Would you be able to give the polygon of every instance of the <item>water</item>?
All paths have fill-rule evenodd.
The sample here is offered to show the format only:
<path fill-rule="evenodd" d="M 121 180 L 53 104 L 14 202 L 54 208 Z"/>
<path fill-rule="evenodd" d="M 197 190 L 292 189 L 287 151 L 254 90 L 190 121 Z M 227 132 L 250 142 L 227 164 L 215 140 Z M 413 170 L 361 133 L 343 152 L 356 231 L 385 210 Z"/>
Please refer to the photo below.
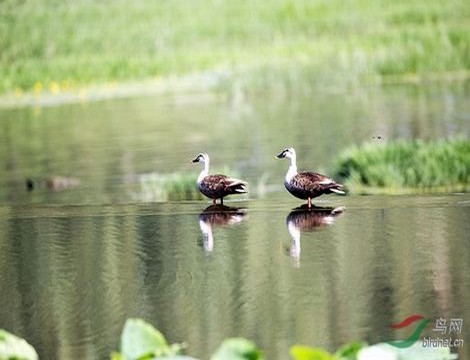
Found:
<path fill-rule="evenodd" d="M 264 99 L 235 103 L 222 97 L 210 98 L 197 96 L 157 98 L 147 97 L 54 107 L 5 110 L 0 111 L 0 264 L 0 326 L 27 339 L 38 351 L 42 359 L 104 359 L 117 347 L 124 320 L 139 316 L 159 328 L 171 342 L 188 342 L 188 354 L 207 359 L 225 337 L 242 336 L 257 342 L 269 359 L 286 359 L 290 345 L 298 343 L 323 347 L 332 352 L 347 341 L 361 339 L 372 343 L 409 336 L 409 332 L 392 330 L 389 325 L 415 313 L 431 318 L 462 318 L 465 326 L 460 337 L 470 344 L 466 324 L 469 320 L 470 258 L 468 242 L 470 194 L 457 194 L 418 196 L 330 196 L 317 199 L 313 213 L 295 209 L 303 203 L 282 189 L 282 179 L 288 165 L 272 157 L 287 145 L 296 145 L 299 166 L 328 173 L 334 159 L 345 146 L 364 141 L 379 141 L 372 137 L 429 139 L 461 134 L 469 136 L 470 104 L 468 83 L 454 85 L 402 86 L 275 101 Z M 198 172 L 200 168 L 189 161 L 202 150 L 212 155 L 212 163 L 220 168 L 226 166 L 250 182 L 252 194 L 249 198 L 235 198 L 214 212 L 208 201 L 157 201 L 148 197 L 137 180 L 142 173 Z M 41 179 L 51 174 L 79 178 L 80 186 L 56 193 L 40 186 L 31 192 L 26 191 L 25 178 Z M 460 348 L 461 359 L 469 358 L 469 347 Z M 435 337 L 430 324 L 423 334 Z"/>

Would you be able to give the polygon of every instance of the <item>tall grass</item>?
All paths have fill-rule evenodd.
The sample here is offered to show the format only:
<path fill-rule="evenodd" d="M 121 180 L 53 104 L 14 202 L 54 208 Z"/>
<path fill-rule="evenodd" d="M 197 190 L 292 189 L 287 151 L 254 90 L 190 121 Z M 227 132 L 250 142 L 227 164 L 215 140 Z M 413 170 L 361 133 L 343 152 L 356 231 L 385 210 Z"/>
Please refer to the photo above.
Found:
<path fill-rule="evenodd" d="M 383 192 L 430 192 L 453 191 L 470 191 L 470 141 L 466 139 L 459 139 L 442 140 L 431 142 L 424 142 L 420 140 L 408 141 L 403 140 L 383 144 L 369 143 L 348 149 L 341 155 L 335 166 L 336 177 L 343 179 L 350 191 L 366 193 Z"/>
<path fill-rule="evenodd" d="M 196 185 L 197 174 L 188 174 L 172 173 L 168 174 L 151 173 L 147 174 L 139 175 L 139 189 L 136 197 L 140 200 L 147 201 L 162 201 L 195 200 L 201 199 L 203 198 Z"/>
<path fill-rule="evenodd" d="M 239 1 L 185 0 L 163 1 L 140 0 L 131 2 L 119 0 L 109 2 L 40 0 L 34 1 L 4 0 L 0 4 L 0 94 L 15 90 L 19 95 L 24 90 L 57 92 L 83 85 L 186 74 L 208 70 L 254 78 L 254 86 L 261 82 L 261 86 L 291 86 L 299 80 L 307 80 L 311 86 L 334 82 L 353 83 L 368 81 L 386 81 L 391 78 L 416 74 L 420 76 L 468 73 L 470 66 L 470 34 L 468 27 L 470 8 L 465 0 L 440 1 L 436 0 L 358 1 L 324 0 L 312 2 L 301 0 Z"/>

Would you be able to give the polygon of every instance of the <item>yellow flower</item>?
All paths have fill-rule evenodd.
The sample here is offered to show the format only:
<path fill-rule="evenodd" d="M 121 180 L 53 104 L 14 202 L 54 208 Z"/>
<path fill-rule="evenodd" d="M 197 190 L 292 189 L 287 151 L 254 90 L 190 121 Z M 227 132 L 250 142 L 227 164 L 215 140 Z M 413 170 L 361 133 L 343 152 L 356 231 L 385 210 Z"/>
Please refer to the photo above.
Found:
<path fill-rule="evenodd" d="M 39 93 L 43 90 L 43 86 L 41 82 L 40 81 L 36 81 L 33 87 L 33 91 L 36 93 Z"/>
<path fill-rule="evenodd" d="M 53 95 L 57 95 L 60 91 L 60 85 L 58 83 L 53 81 L 54 82 L 49 83 L 49 90 Z"/>

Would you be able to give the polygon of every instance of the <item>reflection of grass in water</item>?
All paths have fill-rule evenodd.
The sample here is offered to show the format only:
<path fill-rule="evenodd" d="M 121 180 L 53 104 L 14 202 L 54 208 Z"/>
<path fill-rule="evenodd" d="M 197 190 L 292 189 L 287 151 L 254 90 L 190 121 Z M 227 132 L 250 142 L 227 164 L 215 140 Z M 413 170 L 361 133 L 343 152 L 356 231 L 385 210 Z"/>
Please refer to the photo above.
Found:
<path fill-rule="evenodd" d="M 384 144 L 368 143 L 348 149 L 341 155 L 335 166 L 336 177 L 344 179 L 346 185 L 350 191 L 358 193 L 395 193 L 469 191 L 470 179 L 470 141 L 462 139 L 443 140 L 426 143 L 420 140 L 410 141 L 397 141 Z"/>

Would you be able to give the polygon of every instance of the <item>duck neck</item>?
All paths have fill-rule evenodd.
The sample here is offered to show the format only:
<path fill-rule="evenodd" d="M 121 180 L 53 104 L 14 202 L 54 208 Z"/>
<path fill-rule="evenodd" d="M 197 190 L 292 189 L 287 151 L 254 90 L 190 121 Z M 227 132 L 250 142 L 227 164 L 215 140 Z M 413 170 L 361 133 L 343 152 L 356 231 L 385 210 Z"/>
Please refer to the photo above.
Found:
<path fill-rule="evenodd" d="M 200 183 L 203 179 L 204 177 L 208 175 L 209 171 L 209 159 L 205 159 L 207 160 L 204 163 L 204 167 L 197 179 L 198 183 Z"/>
<path fill-rule="evenodd" d="M 285 178 L 288 183 L 298 172 L 296 163 L 296 159 L 295 154 L 294 156 L 290 158 L 291 162 L 287 173 Z"/>

